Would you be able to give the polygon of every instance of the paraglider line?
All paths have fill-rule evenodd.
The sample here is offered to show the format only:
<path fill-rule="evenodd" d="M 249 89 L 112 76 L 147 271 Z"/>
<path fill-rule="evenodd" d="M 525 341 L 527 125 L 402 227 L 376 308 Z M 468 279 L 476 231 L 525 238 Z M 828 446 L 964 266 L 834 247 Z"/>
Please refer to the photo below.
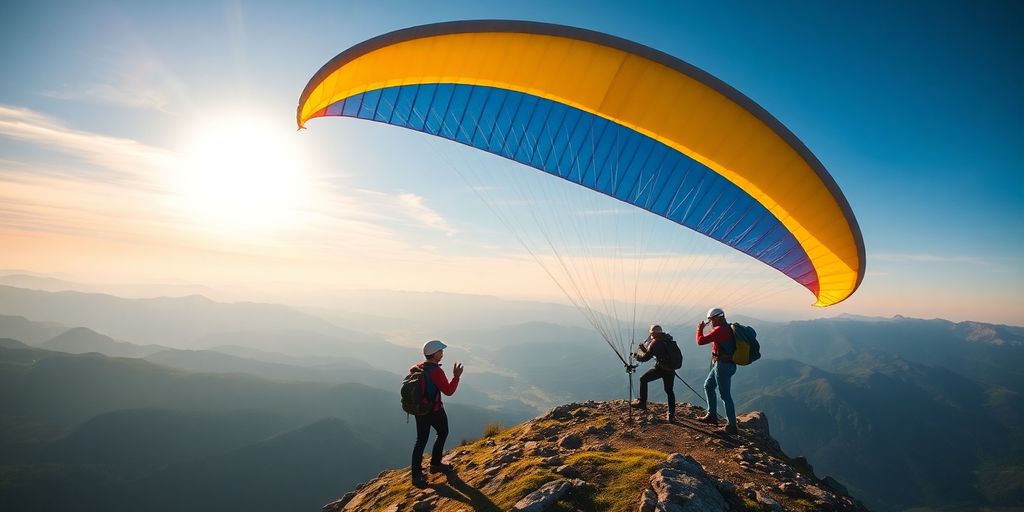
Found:
<path fill-rule="evenodd" d="M 707 404 L 708 403 L 706 398 L 698 392 L 684 380 L 682 378 L 677 372 L 674 372 L 675 376 L 695 394 L 700 398 Z"/>

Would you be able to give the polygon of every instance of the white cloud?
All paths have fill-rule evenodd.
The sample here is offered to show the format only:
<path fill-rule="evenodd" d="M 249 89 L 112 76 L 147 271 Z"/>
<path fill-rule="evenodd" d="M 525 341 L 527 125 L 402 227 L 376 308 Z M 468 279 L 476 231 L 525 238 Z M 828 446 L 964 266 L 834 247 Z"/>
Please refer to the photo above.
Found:
<path fill-rule="evenodd" d="M 26 232 L 57 233 L 95 239 L 135 240 L 148 245 L 158 240 L 200 248 L 224 245 L 224 240 L 235 234 L 219 232 L 216 226 L 206 226 L 183 206 L 189 199 L 174 178 L 187 160 L 183 154 L 132 140 L 76 130 L 40 112 L 0 104 L 0 137 L 20 142 L 19 149 L 41 148 L 44 152 L 22 151 L 0 158 L 0 226 Z M 413 194 L 397 194 L 342 187 L 334 174 L 330 179 L 312 177 L 310 185 L 315 195 L 296 212 L 296 221 L 290 229 L 248 238 L 238 250 L 271 252 L 282 246 L 330 257 L 341 255 L 350 262 L 366 258 L 410 257 L 409 241 L 400 231 L 411 225 L 453 235 L 457 231 L 421 197 Z M 417 245 L 417 254 L 426 251 L 422 243 Z"/>
<path fill-rule="evenodd" d="M 408 193 L 397 195 L 398 201 L 410 218 L 423 225 L 442 232 L 449 236 L 453 236 L 457 233 L 456 229 L 450 225 L 446 219 L 435 211 L 425 205 L 424 199 L 420 196 Z"/>
<path fill-rule="evenodd" d="M 177 157 L 173 153 L 129 139 L 108 136 L 71 129 L 58 121 L 28 109 L 0 105 L 0 135 L 14 139 L 32 143 L 73 156 L 116 173 L 116 179 L 132 181 L 139 185 L 152 181 L 154 171 L 173 169 Z M 88 179 L 89 175 L 82 173 L 81 178 Z M 115 178 L 108 173 L 105 179 Z"/>
<path fill-rule="evenodd" d="M 91 270 L 119 274 L 132 265 L 144 272 L 180 271 L 242 281 L 280 273 L 311 281 L 400 286 L 408 288 L 498 292 L 512 290 L 525 296 L 542 288 L 555 289 L 536 263 L 520 251 L 493 245 L 484 251 L 466 251 L 473 240 L 438 241 L 439 236 L 453 237 L 459 233 L 451 221 L 429 206 L 427 198 L 411 193 L 392 193 L 346 186 L 336 175 L 314 177 L 315 195 L 304 205 L 295 228 L 242 242 L 196 223 L 185 211 L 173 207 L 181 191 L 169 186 L 166 176 L 175 172 L 184 160 L 179 153 L 133 140 L 76 130 L 55 119 L 30 110 L 0 105 L 0 136 L 43 150 L 6 155 L 0 162 L 0 232 L 14 232 L 12 245 L 21 244 L 19 259 L 0 253 L 0 264 L 28 266 L 45 250 L 54 268 L 74 270 L 84 259 L 92 262 Z M 764 266 L 694 251 L 602 252 L 591 246 L 589 251 L 563 253 L 560 262 L 551 256 L 540 256 L 540 262 L 550 269 L 580 270 L 587 277 L 625 268 L 630 279 L 614 286 L 635 288 L 634 279 L 657 284 L 648 291 L 653 301 L 668 293 L 709 293 L 700 286 L 675 288 L 675 282 L 715 282 L 715 276 L 731 276 Z M 38 233 L 53 235 L 39 238 L 60 243 L 60 251 L 30 245 Z M 784 276 L 771 274 L 767 287 L 788 283 Z M 410 228 L 424 232 L 414 240 L 407 235 Z M 745 290 L 758 276 L 743 279 Z M 591 284 L 595 287 L 613 286 L 603 280 Z M 71 159 L 52 159 L 58 153 Z"/>

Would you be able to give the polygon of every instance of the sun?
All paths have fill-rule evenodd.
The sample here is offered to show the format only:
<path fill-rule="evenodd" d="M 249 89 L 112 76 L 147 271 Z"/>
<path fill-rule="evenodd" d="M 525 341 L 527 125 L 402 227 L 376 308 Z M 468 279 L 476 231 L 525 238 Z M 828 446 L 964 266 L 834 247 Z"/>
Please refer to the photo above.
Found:
<path fill-rule="evenodd" d="M 259 116 L 236 114 L 212 119 L 195 128 L 182 160 L 179 177 L 179 194 L 184 206 L 202 225 L 222 231 L 243 232 L 261 232 L 294 224 L 308 192 L 308 184 L 303 161 L 294 143 L 295 135 L 293 131 L 269 122 Z"/>

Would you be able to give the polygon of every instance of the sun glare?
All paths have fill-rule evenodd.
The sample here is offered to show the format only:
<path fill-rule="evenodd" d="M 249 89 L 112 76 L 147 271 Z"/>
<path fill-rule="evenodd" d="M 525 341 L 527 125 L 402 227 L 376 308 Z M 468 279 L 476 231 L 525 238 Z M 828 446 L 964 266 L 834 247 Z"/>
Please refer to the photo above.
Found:
<path fill-rule="evenodd" d="M 294 224 L 307 192 L 305 169 L 297 149 L 291 141 L 295 133 L 254 117 L 244 116 L 229 116 L 210 121 L 196 131 L 186 151 L 180 176 L 181 195 L 186 207 L 207 227 L 235 232 L 261 232 Z"/>

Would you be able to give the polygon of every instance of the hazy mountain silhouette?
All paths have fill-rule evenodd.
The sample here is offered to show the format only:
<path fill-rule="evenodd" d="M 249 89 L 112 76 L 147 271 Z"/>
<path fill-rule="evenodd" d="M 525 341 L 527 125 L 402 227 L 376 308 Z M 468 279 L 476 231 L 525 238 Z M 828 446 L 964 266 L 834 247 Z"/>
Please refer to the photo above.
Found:
<path fill-rule="evenodd" d="M 945 369 L 911 363 L 887 353 L 862 353 L 843 359 L 843 373 L 833 373 L 794 361 L 766 360 L 744 369 L 735 381 L 739 408 L 771 411 L 775 435 L 786 449 L 806 455 L 820 468 L 835 475 L 877 510 L 897 510 L 923 504 L 978 502 L 985 501 L 975 487 L 980 462 L 997 457 L 1007 441 L 1018 434 L 1000 426 L 994 411 L 988 405 L 985 387 Z"/>
<path fill-rule="evenodd" d="M 157 345 L 138 345 L 126 342 L 117 341 L 111 338 L 84 327 L 77 327 L 68 330 L 52 339 L 38 345 L 39 348 L 75 354 L 94 352 L 114 357 L 124 357 L 141 358 L 168 349 Z"/>
<path fill-rule="evenodd" d="M 41 421 L 54 427 L 70 428 L 99 414 L 120 410 L 152 408 L 205 412 L 220 412 L 234 410 L 260 410 L 285 415 L 302 425 L 329 416 L 347 418 L 358 429 L 368 428 L 374 434 L 386 437 L 397 432 L 404 432 L 405 416 L 398 406 L 396 391 L 386 391 L 354 383 L 332 384 L 313 382 L 281 382 L 240 374 L 231 375 L 187 372 L 136 359 L 111 358 L 97 354 L 74 355 L 36 349 L 0 349 L 0 375 L 6 384 L 0 391 L 6 414 Z M 505 421 L 510 418 L 500 413 L 486 414 L 481 410 L 466 406 L 468 414 L 476 418 L 476 423 L 481 429 L 488 415 Z M 450 408 L 459 409 L 465 406 L 455 402 Z M 400 418 L 401 427 L 393 418 Z"/>
<path fill-rule="evenodd" d="M 275 353 L 281 353 L 291 357 L 310 359 L 322 359 L 320 364 L 347 359 L 355 359 L 380 369 L 388 369 L 401 368 L 410 361 L 420 357 L 419 350 L 413 347 L 401 347 L 374 336 L 336 328 L 333 333 L 321 333 L 307 330 L 267 328 L 260 329 L 218 332 L 202 336 L 193 342 L 192 348 L 209 349 L 225 346 L 245 347 L 251 350 L 256 350 L 264 356 Z"/>
<path fill-rule="evenodd" d="M 90 284 L 74 281 L 72 277 L 56 277 L 52 275 L 35 273 L 23 270 L 6 270 L 0 269 L 0 285 L 27 289 L 53 292 L 72 291 L 87 293 L 100 293 L 129 298 L 145 298 L 150 297 L 204 295 L 210 297 L 219 296 L 219 292 L 209 287 L 191 284 L 154 283 L 150 284 L 118 284 L 114 283 Z"/>
<path fill-rule="evenodd" d="M 432 331 L 441 336 L 449 336 L 455 331 L 480 330 L 490 330 L 520 323 L 525 319 L 577 327 L 585 327 L 589 325 L 579 311 L 569 305 L 522 300 L 510 300 L 492 296 L 434 292 L 417 292 L 374 290 L 351 290 L 324 297 L 323 302 L 333 304 L 331 309 L 320 308 L 311 310 L 324 318 L 355 329 L 392 334 L 408 331 L 413 325 L 418 332 Z M 390 317 L 398 317 L 398 323 L 391 321 Z"/>
<path fill-rule="evenodd" d="M 321 504 L 341 485 L 366 479 L 388 465 L 402 463 L 407 457 L 415 431 L 399 408 L 397 390 L 385 391 L 357 384 L 328 384 L 312 382 L 280 382 L 244 375 L 221 375 L 180 371 L 137 359 L 111 358 L 93 353 L 76 355 L 31 348 L 0 348 L 0 403 L 4 403 L 0 437 L 3 461 L 0 507 L 10 510 L 62 510 L 72 507 L 99 510 L 134 509 L 156 498 L 194 510 L 223 510 L 223 503 L 252 504 L 251 509 L 270 510 L 259 503 L 272 503 L 280 511 L 283 496 L 301 503 Z M 453 418 L 451 442 L 479 436 L 488 422 L 515 423 L 523 418 L 455 403 L 446 405 Z"/>
<path fill-rule="evenodd" d="M 825 368 L 831 368 L 835 359 L 855 352 L 872 351 L 891 353 L 917 363 L 942 367 L 975 380 L 1024 392 L 1024 328 L 971 322 L 955 323 L 940 319 L 930 320 L 899 318 L 877 322 L 857 321 L 820 320 L 793 322 L 777 327 L 772 326 L 759 330 L 759 337 L 769 341 L 763 357 L 776 358 L 792 358 Z"/>
<path fill-rule="evenodd" d="M 313 366 L 325 364 L 338 360 L 347 359 L 340 357 L 310 356 L 298 356 L 277 352 L 267 351 L 245 346 L 228 344 L 210 346 L 207 350 L 213 351 L 238 357 L 251 359 L 264 362 L 290 365 L 293 366 Z"/>
<path fill-rule="evenodd" d="M 30 345 L 37 345 L 51 339 L 68 330 L 68 326 L 52 322 L 46 322 L 32 321 L 20 316 L 14 316 L 0 315 L 0 336 L 19 340 Z"/>
<path fill-rule="evenodd" d="M 169 350 L 148 356 L 161 364 L 206 372 L 176 370 L 144 361 L 31 350 L 13 340 L 1 344 L 0 379 L 0 451 L 8 454 L 7 489 L 64 489 L 76 496 L 93 486 L 107 492 L 116 481 L 127 497 L 131 486 L 153 474 L 155 462 L 132 465 L 126 458 L 92 465 L 88 456 L 52 459 L 54 452 L 83 453 L 85 426 L 93 420 L 108 422 L 107 439 L 117 439 L 119 430 L 136 429 L 128 418 L 175 413 L 208 417 L 227 412 L 251 411 L 284 421 L 276 436 L 337 416 L 348 426 L 325 429 L 344 439 L 348 427 L 364 446 L 381 447 L 375 458 L 404 462 L 411 435 L 403 417 L 396 422 L 395 378 L 420 357 L 417 349 L 390 345 L 379 337 L 342 329 L 282 306 L 218 303 L 200 298 L 129 300 L 81 294 L 35 294 L 0 287 L 0 312 L 21 299 L 38 300 L 15 312 L 37 320 L 59 320 L 63 324 L 45 324 L 11 316 L 0 317 L 0 336 L 26 341 L 11 333 L 25 333 L 41 343 L 79 324 L 119 339 L 136 340 L 68 319 L 89 318 L 112 322 L 119 315 L 134 319 L 133 332 L 178 332 L 179 346 L 219 347 L 235 356 L 195 350 Z M 772 418 L 772 432 L 787 452 L 808 455 L 820 472 L 837 476 L 874 509 L 885 511 L 916 507 L 952 510 L 1024 506 L 1024 340 L 1024 328 L 973 322 L 888 318 L 845 317 L 778 324 L 729 315 L 758 329 L 764 359 L 739 370 L 733 383 L 740 412 L 759 409 Z M 542 321 L 502 325 L 501 300 L 480 302 L 494 316 L 474 318 L 471 310 L 445 313 L 433 308 L 436 323 L 455 319 L 438 336 L 452 342 L 445 361 L 467 361 L 466 383 L 448 409 L 469 419 L 458 436 L 477 437 L 488 420 L 533 417 L 522 405 L 491 413 L 464 404 L 493 405 L 527 403 L 542 409 L 568 401 L 622 399 L 628 386 L 621 363 L 599 336 L 588 328 Z M 693 346 L 693 326 L 669 326 L 686 358 L 680 375 L 699 391 L 708 367 L 708 348 Z M 269 438 L 230 450 L 166 462 L 177 467 L 243 450 Z M 702 400 L 677 382 L 676 399 L 702 405 Z M 380 302 L 363 306 L 387 316 L 407 314 Z M 467 296 L 456 296 L 446 306 L 470 308 Z M 409 324 L 422 327 L 426 314 L 415 310 Z M 337 384 L 335 371 L 363 384 Z M 217 419 L 194 421 L 217 432 Z M 42 468 L 36 457 L 65 461 Z M 197 325 L 175 331 L 174 322 Z M 651 399 L 664 400 L 657 385 Z M 429 302 L 425 293 L 410 303 Z M 39 334 L 55 327 L 59 329 L 45 338 Z M 523 310 L 544 309 L 540 302 Z M 80 306 L 79 317 L 66 312 Z"/>
<path fill-rule="evenodd" d="M 55 291 L 84 290 L 87 286 L 52 277 L 40 275 L 33 275 L 25 273 L 12 273 L 10 274 L 0 275 L 0 284 L 15 287 L 34 290 Z"/>
<path fill-rule="evenodd" d="M 98 415 L 78 426 L 66 437 L 41 449 L 38 457 L 41 461 L 66 464 L 97 464 L 117 467 L 131 474 L 156 470 L 171 464 L 219 454 L 265 440 L 294 426 L 294 422 L 280 415 L 248 410 L 217 412 L 180 411 L 163 409 L 125 409 Z"/>
<path fill-rule="evenodd" d="M 144 357 L 147 361 L 196 372 L 215 373 L 236 373 L 254 375 L 264 378 L 285 381 L 310 381 L 336 383 L 353 382 L 384 389 L 393 387 L 400 382 L 403 376 L 370 367 L 364 362 L 357 360 L 337 360 L 333 363 L 305 367 L 267 362 L 224 354 L 217 351 L 207 350 L 201 351 L 175 350 L 171 349 L 155 353 Z"/>
<path fill-rule="evenodd" d="M 372 357 L 377 365 L 403 372 L 403 375 L 376 368 L 365 361 L 349 357 L 293 356 L 265 352 L 249 348 L 234 348 L 233 352 L 257 355 L 265 359 L 292 361 L 290 365 L 231 355 L 211 350 L 180 350 L 152 345 L 142 346 L 117 341 L 86 328 L 74 328 L 45 343 L 40 348 L 77 354 L 93 352 L 114 357 L 143 358 L 151 362 L 180 369 L 197 372 L 227 374 L 244 374 L 281 381 L 303 381 L 329 383 L 357 383 L 384 389 L 393 388 L 402 378 L 407 367 L 421 357 L 418 349 L 397 346 L 384 342 L 361 345 L 368 350 L 361 353 Z M 493 410 L 524 417 L 534 414 L 538 411 L 510 395 L 507 381 L 504 385 L 466 389 L 459 395 L 463 403 L 489 408 Z M 223 338 L 241 342 L 254 339 L 263 339 L 265 344 L 277 339 L 283 343 L 298 340 L 303 333 L 288 331 L 281 333 L 273 332 L 260 335 L 228 334 Z M 494 382 L 496 375 L 476 372 L 481 381 Z M 327 346 L 335 339 L 313 335 Z M 505 396 L 496 398 L 489 393 L 494 391 Z"/>
<path fill-rule="evenodd" d="M 0 347 L 4 348 L 21 349 L 28 349 L 32 347 L 15 339 L 9 338 L 0 338 Z"/>
<path fill-rule="evenodd" d="M 281 305 L 250 303 L 219 303 L 200 296 L 142 299 L 126 299 L 107 295 L 76 292 L 48 292 L 0 286 L 0 311 L 28 318 L 60 322 L 66 325 L 86 327 L 118 339 L 140 344 L 157 344 L 175 348 L 195 348 L 195 341 L 213 334 L 229 332 L 259 332 L 263 330 L 290 330 L 334 336 L 353 343 L 377 341 L 376 337 L 339 328 L 326 321 Z"/>
<path fill-rule="evenodd" d="M 378 472 L 368 468 L 367 460 L 380 467 L 395 467 L 407 462 L 409 447 L 407 442 L 401 444 L 402 450 L 388 450 L 363 438 L 345 421 L 335 418 L 328 418 L 265 441 L 207 458 L 176 464 L 149 476 L 125 489 L 124 510 L 136 510 L 138 502 L 149 502 L 152 496 L 167 496 L 148 508 L 159 511 L 242 509 L 249 511 L 316 510 L 330 499 L 336 486 L 352 486 Z M 178 489 L 189 489 L 188 493 L 180 493 Z"/>
<path fill-rule="evenodd" d="M 379 343 L 369 352 L 363 355 L 377 356 L 376 364 L 402 372 L 402 375 L 378 369 L 364 361 L 352 358 L 323 358 L 326 362 L 318 364 L 307 363 L 302 366 L 261 361 L 252 358 L 227 355 L 214 350 L 200 351 L 168 350 L 145 357 L 147 361 L 192 371 L 215 373 L 239 373 L 283 381 L 309 381 L 329 383 L 358 383 L 382 389 L 391 389 L 400 383 L 408 367 L 419 359 L 418 350 L 414 349 L 395 350 L 387 355 L 389 359 L 381 359 L 377 348 L 394 346 Z M 460 402 L 524 417 L 537 413 L 535 409 L 510 396 L 511 382 L 493 374 L 475 372 L 470 374 L 475 383 L 494 382 L 496 377 L 503 385 L 476 385 L 460 390 Z M 308 359 L 282 356 L 285 360 Z M 265 358 L 275 357 L 263 352 Z M 237 352 L 246 353 L 253 352 L 243 350 Z"/>

